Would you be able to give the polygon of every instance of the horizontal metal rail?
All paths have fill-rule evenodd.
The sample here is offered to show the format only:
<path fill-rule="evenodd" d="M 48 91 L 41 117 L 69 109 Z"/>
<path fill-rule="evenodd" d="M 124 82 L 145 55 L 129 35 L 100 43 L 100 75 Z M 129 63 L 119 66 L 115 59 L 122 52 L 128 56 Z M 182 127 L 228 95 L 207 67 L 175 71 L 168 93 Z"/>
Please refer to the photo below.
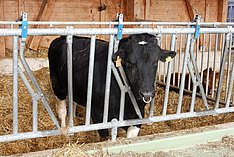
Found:
<path fill-rule="evenodd" d="M 108 25 L 109 27 L 110 23 L 112 25 L 116 25 L 119 23 L 117 22 L 110 21 L 108 22 L 83 22 L 73 21 L 69 22 L 55 21 L 28 21 L 28 24 L 31 25 L 52 25 L 50 26 L 57 25 Z M 155 26 L 160 25 L 172 25 L 183 26 L 187 26 L 196 25 L 196 22 L 164 22 L 144 21 L 140 21 L 138 22 L 123 22 L 123 25 L 151 25 Z M 234 26 L 234 22 L 200 22 L 200 25 L 203 26 L 209 26 L 213 27 L 222 26 Z M 0 25 L 20 25 L 23 23 L 20 21 L 0 21 Z"/>
<path fill-rule="evenodd" d="M 183 119 L 195 117 L 199 117 L 203 116 L 214 115 L 225 113 L 234 112 L 234 107 L 227 108 L 229 109 L 224 108 L 210 111 L 198 112 L 192 112 L 176 114 L 163 116 L 157 116 L 148 118 L 131 120 L 119 121 L 118 121 L 114 123 L 111 122 L 94 124 L 90 125 L 85 125 L 75 126 L 71 128 L 69 128 L 68 133 L 71 134 L 78 132 L 92 131 L 102 129 L 106 129 L 114 127 L 113 124 L 118 127 L 135 125 L 142 124 L 147 124 L 157 122 L 168 121 L 170 120 Z M 1 135 L 0 137 L 0 141 L 2 142 L 18 140 L 27 139 L 33 138 L 44 137 L 59 135 L 61 134 L 60 130 L 51 130 L 47 131 L 40 131 L 34 132 L 20 133 L 13 135 Z"/>
<path fill-rule="evenodd" d="M 118 29 L 114 28 L 81 28 L 79 29 L 75 28 L 71 33 L 69 29 L 57 28 L 49 28 L 47 29 L 28 29 L 28 35 L 31 36 L 39 36 L 44 35 L 42 36 L 55 35 L 92 35 L 96 35 L 103 34 L 101 35 L 117 34 Z M 123 34 L 138 34 L 142 33 L 157 34 L 191 34 L 195 33 L 195 28 L 133 28 L 123 28 Z M 234 33 L 234 28 L 200 28 L 200 34 L 219 33 Z M 0 36 L 13 36 L 15 35 L 20 36 L 21 34 L 21 29 L 0 29 Z"/>

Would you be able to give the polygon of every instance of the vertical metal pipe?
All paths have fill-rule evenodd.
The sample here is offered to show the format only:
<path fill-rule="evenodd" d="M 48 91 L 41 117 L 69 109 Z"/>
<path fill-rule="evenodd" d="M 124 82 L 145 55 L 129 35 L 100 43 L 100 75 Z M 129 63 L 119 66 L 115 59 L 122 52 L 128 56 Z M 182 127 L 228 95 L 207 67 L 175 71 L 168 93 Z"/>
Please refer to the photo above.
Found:
<path fill-rule="evenodd" d="M 210 66 L 209 68 L 210 60 L 210 54 L 211 50 L 212 36 L 213 35 L 209 34 L 209 41 L 208 50 L 207 65 L 207 77 L 205 78 L 206 80 L 206 85 L 205 90 L 206 88 L 205 92 L 207 96 L 209 94 L 208 91 L 209 80 L 210 82 L 209 78 L 210 72 L 209 70 Z"/>
<path fill-rule="evenodd" d="M 121 93 L 120 104 L 119 119 L 119 121 L 123 121 L 124 113 L 125 98 L 125 92 L 123 88 L 124 88 L 124 85 L 121 89 Z"/>
<path fill-rule="evenodd" d="M 228 88 L 228 92 L 226 102 L 226 108 L 228 108 L 230 104 L 231 96 L 233 93 L 232 92 L 233 88 L 234 74 L 234 61 L 232 64 L 232 71 L 231 75 L 230 82 L 227 82 L 228 85 L 229 83 Z"/>
<path fill-rule="evenodd" d="M 193 72 L 191 62 L 188 62 L 187 66 L 188 65 L 189 74 L 190 73 L 193 85 L 192 95 L 191 99 L 190 112 L 194 112 L 194 106 L 196 93 L 197 87 L 197 79 L 195 78 L 194 71 Z M 190 49 L 190 53 L 193 54 L 194 52 L 194 47 L 195 39 L 193 39 L 191 43 Z"/>
<path fill-rule="evenodd" d="M 230 79 L 230 73 L 231 59 L 231 53 L 232 39 L 232 35 L 230 35 L 229 45 L 228 50 L 228 54 L 227 52 L 225 62 L 227 62 L 227 67 L 226 78 L 226 82 L 225 91 L 226 89 L 225 100 L 226 100 L 228 93 L 228 83 Z M 229 28 L 231 28 L 230 26 Z"/>
<path fill-rule="evenodd" d="M 36 97 L 35 99 L 36 95 L 35 94 L 32 98 L 33 102 L 33 132 L 37 132 L 38 130 L 38 122 L 37 124 L 38 120 L 38 105 Z"/>
<path fill-rule="evenodd" d="M 204 104 L 207 111 L 209 109 L 207 100 L 205 94 L 204 89 L 202 85 L 202 82 L 200 77 L 199 72 L 197 65 L 195 61 L 195 59 L 194 52 L 193 54 L 190 50 L 190 56 L 192 63 L 195 73 L 196 77 L 198 81 L 198 86 L 199 84 L 200 91 L 203 101 Z M 193 45 L 194 41 L 192 38 L 192 44 L 190 45 Z"/>
<path fill-rule="evenodd" d="M 18 36 L 13 36 L 13 94 L 12 92 L 13 98 L 13 134 L 17 134 L 18 132 Z"/>
<path fill-rule="evenodd" d="M 72 48 L 73 36 L 71 35 L 67 35 L 66 39 L 67 47 L 67 72 L 68 88 L 68 109 L 69 113 L 68 111 L 69 121 L 69 126 L 72 127 L 73 125 L 73 76 L 72 71 L 73 73 L 72 60 Z"/>
<path fill-rule="evenodd" d="M 182 71 L 182 75 L 181 79 L 180 88 L 178 102 L 177 110 L 177 114 L 181 113 L 182 101 L 183 95 L 184 85 L 186 72 L 187 62 L 189 51 L 190 46 L 191 34 L 188 34 L 186 46 L 185 51 L 183 64 Z"/>
<path fill-rule="evenodd" d="M 168 65 L 167 75 L 166 86 L 165 91 L 164 102 L 163 111 L 163 115 L 166 115 L 167 109 L 168 100 L 169 94 L 170 81 L 171 77 L 171 64 L 173 63 L 169 62 Z M 176 36 L 177 35 L 173 34 L 171 40 L 171 51 L 174 51 L 175 47 L 175 43 L 176 39 L 175 41 Z"/>
<path fill-rule="evenodd" d="M 108 120 L 108 117 L 109 103 L 110 88 L 111 80 L 111 69 L 112 57 L 113 51 L 114 39 L 114 35 L 110 35 L 109 44 L 108 54 L 107 63 L 107 67 L 106 80 L 105 95 L 104 106 L 103 121 L 105 124 Z"/>
<path fill-rule="evenodd" d="M 220 69 L 220 75 L 218 83 L 218 87 L 216 97 L 215 109 L 218 109 L 219 107 L 219 103 L 221 91 L 223 79 L 224 71 L 225 62 L 226 58 L 226 54 L 228 50 L 230 40 L 230 36 L 233 34 L 229 33 L 226 35 L 226 39 L 224 48 L 222 54 L 221 64 Z"/>
<path fill-rule="evenodd" d="M 214 73 L 213 74 L 212 87 L 212 91 L 211 96 L 214 97 L 214 90 L 216 86 L 216 71 L 215 73 L 216 69 L 216 59 L 218 44 L 218 34 L 216 34 L 216 38 L 214 39 L 216 39 L 215 44 L 214 54 L 213 69 Z"/>
<path fill-rule="evenodd" d="M 91 107 L 92 92 L 93 80 L 94 64 L 95 48 L 96 36 L 94 35 L 93 34 L 91 38 L 90 51 L 89 63 L 88 80 L 88 84 L 87 88 L 88 88 L 87 92 L 87 96 L 86 113 L 86 120 L 85 124 L 88 125 L 90 125 L 90 121 Z"/>
<path fill-rule="evenodd" d="M 37 101 L 39 97 L 38 96 L 34 91 L 26 77 L 22 71 L 20 67 L 18 67 L 18 72 L 21 79 L 28 91 L 32 98 L 33 104 L 33 132 L 39 131 L 38 130 L 38 122 L 37 124 L 38 118 L 38 105 Z"/>
<path fill-rule="evenodd" d="M 182 42 L 183 44 L 182 40 L 183 42 L 182 34 L 180 34 L 180 42 L 179 55 L 178 69 L 178 78 L 177 85 L 179 88 L 180 84 L 180 78 L 181 80 L 180 76 L 181 78 L 180 74 L 181 64 L 181 60 L 182 46 Z"/>

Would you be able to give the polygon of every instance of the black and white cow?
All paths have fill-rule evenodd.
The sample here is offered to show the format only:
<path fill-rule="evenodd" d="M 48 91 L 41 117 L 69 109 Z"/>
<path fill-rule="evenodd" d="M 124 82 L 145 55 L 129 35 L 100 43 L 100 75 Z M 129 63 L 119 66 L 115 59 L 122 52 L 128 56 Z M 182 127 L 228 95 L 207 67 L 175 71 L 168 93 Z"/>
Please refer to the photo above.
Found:
<path fill-rule="evenodd" d="M 143 34 L 135 34 L 121 40 L 119 43 L 118 51 L 113 55 L 113 61 L 115 61 L 118 55 L 122 60 L 121 62 L 126 74 L 130 86 L 136 99 L 142 115 L 144 115 L 144 110 L 145 104 L 143 99 L 152 99 L 155 95 L 155 77 L 158 65 L 158 60 L 165 62 L 167 58 L 172 58 L 177 54 L 173 51 L 162 50 L 158 45 L 155 36 L 145 33 Z M 66 108 L 66 104 L 65 100 L 68 93 L 67 88 L 67 50 L 66 37 L 62 36 L 53 41 L 50 46 L 48 54 L 51 80 L 53 89 L 55 94 L 60 101 L 58 105 L 58 115 L 62 122 L 61 126 L 65 128 Z M 87 92 L 88 69 L 90 46 L 90 38 L 82 37 L 73 37 L 73 46 L 72 50 L 73 56 L 73 98 L 75 102 L 83 106 L 86 106 Z M 91 116 L 94 123 L 101 123 L 103 120 L 103 116 L 106 76 L 108 49 L 108 42 L 100 40 L 96 40 L 95 54 L 94 73 L 91 109 Z M 109 104 L 108 121 L 110 121 L 114 118 L 118 119 L 119 115 L 120 101 L 120 90 L 116 80 L 112 73 Z M 124 119 L 136 119 L 138 117 L 130 100 L 129 96 L 126 96 L 124 114 Z M 109 136 L 108 129 L 103 130 L 99 130 L 99 135 L 104 138 Z M 128 137 L 137 136 L 140 126 L 129 128 L 136 131 L 135 135 L 128 134 Z M 128 126 L 123 129 L 127 130 Z"/>

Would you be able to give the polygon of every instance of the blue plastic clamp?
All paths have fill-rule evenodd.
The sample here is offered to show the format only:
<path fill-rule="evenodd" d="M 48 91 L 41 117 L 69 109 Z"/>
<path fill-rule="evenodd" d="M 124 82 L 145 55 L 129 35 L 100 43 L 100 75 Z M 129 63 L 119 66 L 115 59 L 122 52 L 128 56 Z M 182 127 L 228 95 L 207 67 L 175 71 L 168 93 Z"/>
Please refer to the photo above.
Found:
<path fill-rule="evenodd" d="M 27 17 L 27 13 L 23 12 L 21 14 L 22 23 L 21 27 L 22 31 L 22 39 L 26 40 L 28 31 L 28 24 Z"/>
<path fill-rule="evenodd" d="M 119 22 L 118 25 L 113 26 L 118 29 L 117 35 L 117 39 L 119 40 L 122 39 L 122 35 L 123 23 L 123 14 L 117 14 L 117 19 L 115 21 Z"/>
<path fill-rule="evenodd" d="M 200 16 L 198 15 L 196 15 L 193 21 L 195 22 L 196 20 L 195 34 L 195 38 L 196 40 L 199 36 L 200 32 Z"/>

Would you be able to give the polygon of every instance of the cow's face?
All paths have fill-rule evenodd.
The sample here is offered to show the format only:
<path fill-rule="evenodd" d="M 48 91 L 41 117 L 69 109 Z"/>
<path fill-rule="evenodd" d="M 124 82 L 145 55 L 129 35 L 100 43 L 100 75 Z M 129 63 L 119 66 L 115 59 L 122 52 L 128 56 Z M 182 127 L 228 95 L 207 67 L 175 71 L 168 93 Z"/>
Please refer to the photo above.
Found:
<path fill-rule="evenodd" d="M 168 58 L 172 58 L 177 54 L 173 51 L 162 50 L 158 45 L 155 36 L 147 34 L 139 34 L 137 35 L 132 35 L 128 38 L 125 38 L 120 41 L 118 50 L 115 54 L 113 59 L 116 59 L 118 55 L 122 60 L 121 62 L 124 69 L 131 88 L 137 100 L 141 100 L 148 104 L 151 101 L 155 94 L 155 78 L 158 66 L 158 60 L 165 62 Z"/>

